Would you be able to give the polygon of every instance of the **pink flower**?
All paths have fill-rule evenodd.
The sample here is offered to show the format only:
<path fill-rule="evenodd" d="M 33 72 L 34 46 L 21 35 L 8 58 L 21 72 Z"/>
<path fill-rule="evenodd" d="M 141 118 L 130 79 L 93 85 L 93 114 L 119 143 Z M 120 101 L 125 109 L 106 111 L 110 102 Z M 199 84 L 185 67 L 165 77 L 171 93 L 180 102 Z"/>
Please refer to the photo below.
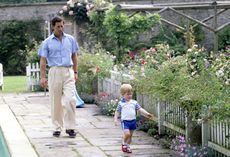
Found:
<path fill-rule="evenodd" d="M 63 14 L 63 10 L 61 10 L 60 9 L 59 14 Z"/>
<path fill-rule="evenodd" d="M 68 7 L 66 5 L 61 8 L 65 11 L 69 10 L 68 9 Z"/>
<path fill-rule="evenodd" d="M 144 47 L 145 48 L 141 48 L 140 51 L 146 51 L 148 49 Z"/>
<path fill-rule="evenodd" d="M 145 63 L 147 62 L 143 59 L 141 59 L 141 65 L 147 64 Z"/>
<path fill-rule="evenodd" d="M 70 12 L 69 10 L 69 15 L 72 16 L 74 14 L 72 10 Z"/>
<path fill-rule="evenodd" d="M 134 59 L 135 57 L 135 53 L 131 51 L 128 51 L 128 54 L 131 59 Z"/>

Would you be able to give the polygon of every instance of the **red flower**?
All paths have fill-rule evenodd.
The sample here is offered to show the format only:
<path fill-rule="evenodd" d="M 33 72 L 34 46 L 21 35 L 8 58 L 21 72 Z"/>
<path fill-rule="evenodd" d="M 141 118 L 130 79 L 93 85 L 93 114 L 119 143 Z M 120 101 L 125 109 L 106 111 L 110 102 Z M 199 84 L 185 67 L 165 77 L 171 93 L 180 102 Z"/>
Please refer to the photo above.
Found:
<path fill-rule="evenodd" d="M 141 59 L 141 65 L 144 65 L 146 62 L 144 59 Z"/>
<path fill-rule="evenodd" d="M 141 51 L 146 51 L 147 49 L 148 48 L 144 47 L 139 50 Z"/>
<path fill-rule="evenodd" d="M 127 52 L 130 54 L 128 54 L 131 59 L 134 59 L 135 57 L 135 53 L 131 51 Z"/>
<path fill-rule="evenodd" d="M 99 66 L 97 66 L 96 68 L 96 72 L 97 74 L 100 70 Z"/>

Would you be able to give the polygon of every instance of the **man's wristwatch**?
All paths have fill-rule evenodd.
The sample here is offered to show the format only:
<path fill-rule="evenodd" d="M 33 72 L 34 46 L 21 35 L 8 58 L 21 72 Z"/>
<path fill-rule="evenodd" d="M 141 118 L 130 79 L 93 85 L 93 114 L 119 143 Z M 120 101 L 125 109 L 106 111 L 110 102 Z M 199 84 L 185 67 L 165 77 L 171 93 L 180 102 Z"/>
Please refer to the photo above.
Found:
<path fill-rule="evenodd" d="M 74 74 L 78 74 L 78 71 L 75 71 Z"/>

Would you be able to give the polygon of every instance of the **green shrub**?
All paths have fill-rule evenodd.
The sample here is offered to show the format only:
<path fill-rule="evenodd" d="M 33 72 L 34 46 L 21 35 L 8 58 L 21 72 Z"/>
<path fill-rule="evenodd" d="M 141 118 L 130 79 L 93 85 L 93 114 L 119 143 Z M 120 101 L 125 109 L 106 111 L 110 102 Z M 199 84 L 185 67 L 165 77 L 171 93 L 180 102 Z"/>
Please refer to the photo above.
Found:
<path fill-rule="evenodd" d="M 148 133 L 149 136 L 153 136 L 157 134 L 158 132 L 158 130 L 154 128 L 150 128 L 147 133 Z"/>
<path fill-rule="evenodd" d="M 181 105 L 194 119 L 202 118 L 203 119 L 208 118 L 205 115 L 217 113 L 217 112 L 221 115 L 229 116 L 229 112 L 223 114 L 217 111 L 224 110 L 224 106 L 228 110 L 230 107 L 230 103 L 229 92 L 230 94 L 229 86 L 220 81 L 216 74 L 216 70 L 212 70 L 210 65 L 204 66 L 208 59 L 206 59 L 205 50 L 199 49 L 195 47 L 190 50 L 188 50 L 188 54 L 183 56 L 179 56 L 168 60 L 162 63 L 159 67 L 159 69 L 153 69 L 144 74 L 144 77 L 137 77 L 134 81 L 135 86 L 138 92 L 149 95 L 153 95 L 154 97 L 158 98 L 162 101 L 167 101 L 172 103 Z M 217 64 L 223 66 L 229 62 L 223 61 L 223 62 Z M 222 75 L 229 77 L 227 70 Z M 217 70 L 222 67 L 217 66 Z M 208 64 L 212 64 L 211 62 Z"/>
<path fill-rule="evenodd" d="M 100 104 L 101 108 L 101 111 L 103 115 L 112 116 L 114 116 L 114 114 L 118 104 L 118 99 L 114 99 L 116 100 L 109 100 L 111 101 L 104 103 L 106 104 Z"/>
<path fill-rule="evenodd" d="M 0 61 L 4 66 L 4 71 L 5 75 L 19 75 L 25 74 L 25 71 L 27 63 L 27 57 L 28 53 L 27 50 L 33 48 L 34 46 L 34 42 L 32 41 L 40 41 L 43 37 L 40 28 L 40 20 L 34 20 L 30 21 L 14 21 L 2 22 L 0 25 L 1 26 L 0 33 L 0 39 L 1 37 L 0 44 Z"/>
<path fill-rule="evenodd" d="M 35 46 L 31 47 L 30 47 L 26 45 L 27 57 L 27 63 L 34 63 L 39 62 L 40 58 L 39 59 L 38 53 L 37 55 L 40 45 L 40 43 L 36 41 L 34 41 L 33 44 Z"/>
<path fill-rule="evenodd" d="M 129 17 L 127 13 L 119 11 L 114 7 L 105 12 L 106 13 L 105 18 L 103 22 L 103 24 L 105 27 L 107 31 L 107 36 L 115 43 L 116 47 L 116 51 L 114 51 L 114 55 L 116 56 L 116 61 L 120 62 L 122 59 L 123 55 L 127 52 L 127 48 L 129 48 L 129 45 L 130 41 L 134 39 L 139 33 L 143 33 L 145 31 L 150 28 L 159 21 L 160 17 L 158 14 L 151 14 L 144 16 L 140 14 L 136 14 L 130 17 Z"/>
<path fill-rule="evenodd" d="M 104 78 L 109 76 L 110 74 L 110 69 L 111 71 L 113 65 L 113 61 L 112 56 L 111 56 L 103 49 L 102 49 L 100 45 L 95 45 L 95 47 L 92 51 L 92 53 L 89 53 L 89 51 L 85 49 L 81 49 L 82 55 L 79 56 L 78 61 L 79 79 L 77 82 L 77 88 L 80 94 L 81 92 L 85 93 L 92 94 L 97 92 L 95 88 L 93 88 L 97 86 L 97 79 L 100 78 Z"/>
<path fill-rule="evenodd" d="M 138 116 L 137 119 L 137 129 L 148 133 L 150 136 L 153 136 L 157 134 L 158 133 L 157 128 L 157 123 L 151 120 L 149 120 L 142 116 Z"/>
<path fill-rule="evenodd" d="M 230 46 L 230 39 L 229 41 L 230 37 L 230 26 L 227 26 L 227 27 L 220 31 L 218 35 L 218 46 L 219 50 L 224 49 L 228 46 Z"/>

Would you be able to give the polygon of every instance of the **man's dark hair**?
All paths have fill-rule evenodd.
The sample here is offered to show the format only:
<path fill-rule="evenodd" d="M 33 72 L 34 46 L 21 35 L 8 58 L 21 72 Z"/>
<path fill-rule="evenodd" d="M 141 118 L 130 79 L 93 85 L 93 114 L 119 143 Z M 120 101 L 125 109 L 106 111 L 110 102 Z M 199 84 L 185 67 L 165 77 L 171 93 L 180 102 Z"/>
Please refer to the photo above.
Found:
<path fill-rule="evenodd" d="M 51 22 L 52 26 L 56 26 L 54 25 L 58 22 L 63 22 L 61 21 L 65 22 L 64 21 L 61 17 L 56 16 L 58 17 L 54 17 Z"/>

